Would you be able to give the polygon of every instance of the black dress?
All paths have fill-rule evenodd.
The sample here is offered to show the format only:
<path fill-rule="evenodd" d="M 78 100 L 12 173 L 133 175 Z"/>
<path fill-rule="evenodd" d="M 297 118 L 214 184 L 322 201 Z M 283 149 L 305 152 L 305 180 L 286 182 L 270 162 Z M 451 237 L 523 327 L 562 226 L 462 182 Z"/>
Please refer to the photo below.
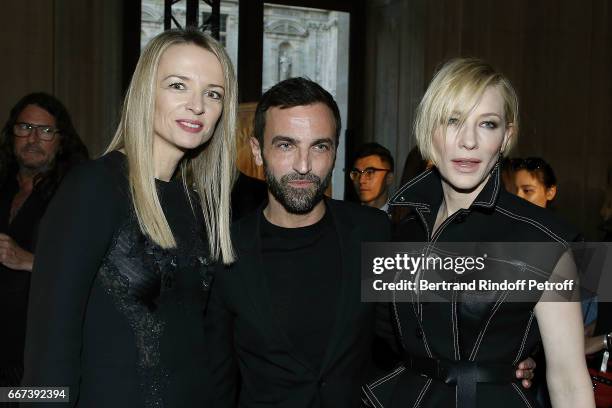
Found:
<path fill-rule="evenodd" d="M 472 408 L 476 407 L 537 408 L 532 389 L 524 389 L 514 375 L 516 365 L 531 354 L 540 341 L 540 334 L 534 312 L 537 296 L 532 301 L 518 302 L 509 301 L 510 291 L 499 290 L 483 293 L 486 297 L 475 300 L 476 293 L 453 291 L 449 302 L 435 302 L 425 303 L 412 300 L 391 303 L 392 317 L 400 337 L 404 363 L 392 372 L 364 386 L 365 399 L 371 407 L 447 407 Z M 548 276 L 539 276 L 538 281 L 547 281 L 557 258 L 566 250 L 568 242 L 580 239 L 578 235 L 549 212 L 506 192 L 501 185 L 497 164 L 487 183 L 469 209 L 463 209 L 450 216 L 432 236 L 431 232 L 443 195 L 439 174 L 434 170 L 427 171 L 404 185 L 390 201 L 391 209 L 410 208 L 409 216 L 396 225 L 396 240 L 403 241 L 436 243 L 493 243 L 504 242 L 520 243 L 547 242 L 559 250 L 550 260 L 546 253 Z M 523 262 L 512 262 L 503 271 L 517 279 L 530 278 L 531 271 Z"/>
<path fill-rule="evenodd" d="M 141 233 L 129 199 L 125 156 L 119 152 L 112 152 L 99 159 L 76 168 L 61 185 L 41 225 L 40 239 L 33 272 L 25 355 L 25 385 L 70 386 L 70 404 L 81 407 L 205 407 L 208 394 L 203 345 L 203 313 L 208 293 L 210 264 L 197 197 L 188 198 L 180 181 L 156 182 L 163 210 L 177 242 L 177 249 L 164 250 Z"/>

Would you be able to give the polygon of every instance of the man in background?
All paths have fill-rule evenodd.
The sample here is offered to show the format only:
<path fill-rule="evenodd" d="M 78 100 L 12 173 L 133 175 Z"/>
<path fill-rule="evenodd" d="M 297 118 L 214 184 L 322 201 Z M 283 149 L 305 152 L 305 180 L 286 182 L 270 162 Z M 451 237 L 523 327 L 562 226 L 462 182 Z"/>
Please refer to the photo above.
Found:
<path fill-rule="evenodd" d="M 47 93 L 33 93 L 22 98 L 12 109 L 0 135 L 0 326 L 2 330 L 2 339 L 0 349 L 0 386 L 19 386 L 23 372 L 23 353 L 30 274 L 34 260 L 38 224 L 62 179 L 72 166 L 87 159 L 88 152 L 75 130 L 67 110 L 59 100 Z"/>
<path fill-rule="evenodd" d="M 350 173 L 350 177 L 360 201 L 364 205 L 380 209 L 386 211 L 390 188 L 393 182 L 394 174 L 394 160 L 389 150 L 377 143 L 366 143 L 359 147 L 355 155 Z"/>

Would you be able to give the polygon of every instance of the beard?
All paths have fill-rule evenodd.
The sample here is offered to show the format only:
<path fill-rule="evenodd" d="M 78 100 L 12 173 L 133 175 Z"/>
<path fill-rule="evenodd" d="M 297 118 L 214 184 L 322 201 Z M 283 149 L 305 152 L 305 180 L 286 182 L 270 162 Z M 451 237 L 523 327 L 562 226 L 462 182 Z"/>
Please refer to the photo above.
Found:
<path fill-rule="evenodd" d="M 333 168 L 329 172 L 323 179 L 311 173 L 305 174 L 293 173 L 284 175 L 277 179 L 270 171 L 264 159 L 264 171 L 267 184 L 269 190 L 278 202 L 284 207 L 286 211 L 292 214 L 305 214 L 310 212 L 322 199 L 331 179 Z M 294 188 L 289 185 L 290 182 L 300 180 L 313 182 L 313 188 Z"/>
<path fill-rule="evenodd" d="M 33 174 L 44 173 L 54 166 L 55 153 L 50 158 L 46 151 L 41 148 L 38 144 L 33 143 L 29 143 L 17 151 L 15 153 L 15 158 L 21 171 Z M 31 154 L 36 154 L 32 158 Z M 29 151 L 30 155 L 27 155 Z"/>

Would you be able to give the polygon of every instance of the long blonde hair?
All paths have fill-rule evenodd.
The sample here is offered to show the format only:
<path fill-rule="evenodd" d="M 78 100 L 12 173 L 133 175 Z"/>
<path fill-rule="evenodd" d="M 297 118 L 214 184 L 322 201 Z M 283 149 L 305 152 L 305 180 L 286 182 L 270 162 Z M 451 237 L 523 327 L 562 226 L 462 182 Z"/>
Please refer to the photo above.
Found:
<path fill-rule="evenodd" d="M 188 186 L 193 186 L 199 194 L 211 257 L 215 260 L 221 259 L 225 263 L 232 263 L 235 258 L 230 235 L 230 195 L 235 176 L 235 141 L 237 90 L 235 74 L 230 60 L 222 45 L 208 35 L 194 29 L 164 31 L 151 40 L 141 54 L 125 97 L 119 124 L 106 152 L 123 149 L 127 156 L 129 172 L 128 178 L 133 206 L 142 232 L 163 248 L 176 247 L 176 242 L 162 209 L 155 184 L 153 154 L 155 99 L 157 71 L 162 54 L 173 44 L 194 44 L 211 52 L 218 58 L 223 71 L 225 86 L 222 114 L 211 138 L 207 145 L 186 154 L 179 164 L 181 177 L 187 194 Z"/>
<path fill-rule="evenodd" d="M 417 143 L 422 156 L 426 160 L 437 162 L 433 146 L 433 135 L 440 126 L 447 124 L 450 117 L 457 111 L 460 115 L 460 125 L 464 122 L 466 117 L 479 101 L 487 88 L 492 86 L 498 88 L 504 100 L 504 112 L 506 125 L 512 126 L 512 136 L 503 152 L 505 157 L 517 141 L 519 126 L 519 114 L 518 97 L 508 78 L 484 61 L 476 58 L 455 58 L 445 63 L 435 75 L 418 107 L 415 121 L 414 130 Z"/>

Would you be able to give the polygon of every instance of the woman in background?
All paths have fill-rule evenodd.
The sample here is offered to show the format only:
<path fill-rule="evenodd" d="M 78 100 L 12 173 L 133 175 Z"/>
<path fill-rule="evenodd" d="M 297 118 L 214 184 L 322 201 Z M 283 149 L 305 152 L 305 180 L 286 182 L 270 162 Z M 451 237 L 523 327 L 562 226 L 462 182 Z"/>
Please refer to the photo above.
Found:
<path fill-rule="evenodd" d="M 514 172 L 514 181 L 516 194 L 520 197 L 529 201 L 534 204 L 546 209 L 555 198 L 557 193 L 557 181 L 552 167 L 542 159 L 537 157 L 531 157 L 524 159 L 516 159 L 512 161 Z"/>
<path fill-rule="evenodd" d="M 525 159 L 518 158 L 512 160 L 514 194 L 542 208 L 548 208 L 557 196 L 557 180 L 553 169 L 544 159 L 537 157 L 530 157 Z M 592 296 L 582 300 L 583 321 L 585 328 L 585 347 L 588 351 L 590 339 L 597 319 L 597 302 Z M 546 371 L 545 361 L 543 353 L 539 350 L 534 357 L 538 366 L 542 368 L 541 373 L 535 378 L 534 383 L 538 401 L 543 407 L 550 407 L 550 397 L 545 383 Z"/>
<path fill-rule="evenodd" d="M 208 270 L 214 261 L 229 263 L 234 257 L 229 231 L 230 195 L 234 166 L 234 135 L 237 91 L 232 65 L 222 45 L 203 33 L 191 29 L 167 31 L 152 39 L 141 55 L 126 96 L 118 128 L 104 156 L 77 169 L 62 184 L 42 223 L 39 249 L 34 267 L 30 300 L 25 359 L 25 384 L 32 386 L 69 386 L 71 407 L 205 407 L 207 396 L 206 364 L 203 347 L 203 316 L 210 280 Z"/>
<path fill-rule="evenodd" d="M 513 164 L 516 190 L 516 194 L 520 197 L 542 208 L 548 208 L 557 195 L 557 180 L 554 172 L 552 168 L 544 159 L 537 157 L 532 157 L 524 159 L 513 159 Z M 606 333 L 597 336 L 593 336 L 597 322 L 597 302 L 594 297 L 590 297 L 582 301 L 582 307 L 584 319 L 585 333 L 585 350 L 586 354 L 592 354 L 607 348 Z"/>

